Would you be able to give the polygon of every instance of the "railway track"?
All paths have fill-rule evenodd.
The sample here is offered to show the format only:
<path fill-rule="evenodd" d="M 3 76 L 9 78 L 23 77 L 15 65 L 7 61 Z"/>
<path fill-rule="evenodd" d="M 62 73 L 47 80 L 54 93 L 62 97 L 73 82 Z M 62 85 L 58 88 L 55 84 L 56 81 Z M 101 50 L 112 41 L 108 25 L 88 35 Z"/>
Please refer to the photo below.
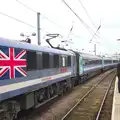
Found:
<path fill-rule="evenodd" d="M 73 106 L 74 106 L 75 103 L 79 101 L 79 99 L 91 89 L 91 86 L 93 89 L 93 86 L 100 82 L 100 80 L 105 78 L 105 77 L 109 76 L 110 73 L 114 71 L 113 70 L 109 70 L 111 71 L 108 71 L 91 79 L 91 80 L 85 83 L 80 85 L 75 88 L 74 88 L 72 92 L 67 94 L 62 97 L 58 98 L 57 100 L 53 100 L 49 103 L 46 105 L 45 105 L 42 107 L 32 110 L 31 112 L 31 109 L 29 113 L 29 110 L 26 115 L 26 111 L 24 115 L 22 114 L 20 118 L 16 120 L 60 120 L 62 116 L 65 115 L 66 112 Z M 67 115 L 65 119 L 68 117 Z M 64 118 L 66 116 L 62 117 Z M 73 120 L 75 120 L 74 118 Z"/>
<path fill-rule="evenodd" d="M 100 113 L 99 120 L 111 120 L 112 110 L 113 97 L 114 93 L 115 79 L 112 83 L 110 90 L 108 91 L 108 95 L 107 93 L 106 99 Z"/>
<path fill-rule="evenodd" d="M 81 98 L 80 99 L 67 113 L 63 116 L 61 120 L 98 120 L 102 118 L 103 118 L 104 115 L 105 120 L 107 119 L 103 113 L 105 112 L 102 112 L 103 110 L 104 105 L 108 94 L 112 84 L 116 75 L 115 71 L 112 71 L 112 72 L 108 74 L 108 75 L 104 77 L 93 86 L 85 95 Z M 104 109 L 105 111 L 105 108 Z"/>

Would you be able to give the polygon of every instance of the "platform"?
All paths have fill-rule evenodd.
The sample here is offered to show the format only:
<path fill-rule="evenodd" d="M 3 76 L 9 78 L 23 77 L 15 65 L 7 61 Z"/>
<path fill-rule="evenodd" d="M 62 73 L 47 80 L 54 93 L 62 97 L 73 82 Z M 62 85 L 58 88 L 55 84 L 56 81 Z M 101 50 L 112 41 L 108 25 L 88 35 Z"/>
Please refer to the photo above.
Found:
<path fill-rule="evenodd" d="M 114 91 L 113 102 L 112 109 L 112 113 L 111 120 L 120 120 L 120 93 L 118 93 L 118 77 L 116 77 L 115 86 Z"/>

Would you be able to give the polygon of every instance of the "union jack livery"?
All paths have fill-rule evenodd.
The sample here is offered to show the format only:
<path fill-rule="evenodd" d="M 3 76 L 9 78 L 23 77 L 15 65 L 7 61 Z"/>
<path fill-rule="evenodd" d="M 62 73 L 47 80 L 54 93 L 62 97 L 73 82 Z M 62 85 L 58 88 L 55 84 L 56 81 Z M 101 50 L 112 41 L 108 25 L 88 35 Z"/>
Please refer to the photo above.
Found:
<path fill-rule="evenodd" d="M 26 51 L 21 49 L 15 48 L 4 47 L 0 46 L 0 80 L 9 79 L 13 79 L 17 77 L 27 76 L 25 75 L 27 75 L 26 70 Z"/>

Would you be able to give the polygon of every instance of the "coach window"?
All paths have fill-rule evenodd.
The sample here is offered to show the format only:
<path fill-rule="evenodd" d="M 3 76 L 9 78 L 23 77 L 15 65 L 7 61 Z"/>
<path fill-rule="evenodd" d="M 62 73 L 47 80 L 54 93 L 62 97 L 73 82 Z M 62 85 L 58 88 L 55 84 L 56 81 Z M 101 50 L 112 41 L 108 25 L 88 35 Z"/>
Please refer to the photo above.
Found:
<path fill-rule="evenodd" d="M 71 56 L 68 56 L 67 59 L 67 66 L 71 66 Z"/>
<path fill-rule="evenodd" d="M 43 69 L 45 68 L 49 68 L 50 66 L 50 58 L 49 53 L 42 53 L 42 57 Z"/>
<path fill-rule="evenodd" d="M 96 60 L 93 60 L 93 61 L 94 66 L 97 62 Z"/>
<path fill-rule="evenodd" d="M 84 62 L 83 63 L 84 66 L 87 66 L 89 62 L 88 59 L 83 59 Z"/>
<path fill-rule="evenodd" d="M 54 61 L 53 66 L 54 68 L 58 68 L 59 66 L 59 55 L 53 55 L 53 63 Z"/>
<path fill-rule="evenodd" d="M 113 63 L 117 63 L 117 61 L 115 60 L 113 60 Z"/>
<path fill-rule="evenodd" d="M 94 64 L 94 60 L 90 60 L 88 64 L 90 65 Z"/>
<path fill-rule="evenodd" d="M 95 60 L 95 64 L 99 64 L 99 60 Z"/>
<path fill-rule="evenodd" d="M 108 62 L 108 60 L 105 60 L 106 65 Z"/>
<path fill-rule="evenodd" d="M 99 64 L 102 64 L 102 60 L 99 60 Z"/>
<path fill-rule="evenodd" d="M 111 63 L 111 60 L 109 60 L 108 63 Z"/>
<path fill-rule="evenodd" d="M 27 70 L 37 70 L 37 57 L 36 52 L 32 51 L 27 51 Z"/>
<path fill-rule="evenodd" d="M 105 63 L 107 64 L 111 63 L 111 60 L 106 60 Z"/>
<path fill-rule="evenodd" d="M 94 64 L 94 61 L 92 60 L 88 60 L 87 64 L 88 62 L 88 65 L 90 65 Z"/>

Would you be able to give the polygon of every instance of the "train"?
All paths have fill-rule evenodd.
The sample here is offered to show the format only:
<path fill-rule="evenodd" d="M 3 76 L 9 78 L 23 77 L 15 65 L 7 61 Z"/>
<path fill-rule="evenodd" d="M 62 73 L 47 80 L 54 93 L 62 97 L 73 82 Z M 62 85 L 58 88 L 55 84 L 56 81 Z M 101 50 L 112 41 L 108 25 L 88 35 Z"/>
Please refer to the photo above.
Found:
<path fill-rule="evenodd" d="M 44 104 L 58 96 L 61 95 L 70 90 L 75 86 L 83 83 L 90 78 L 106 70 L 116 67 L 119 61 L 117 58 L 109 58 L 97 56 L 92 55 L 78 52 L 73 50 L 60 49 L 44 47 L 27 43 L 20 42 L 11 40 L 4 38 L 0 38 L 0 114 L 1 118 L 6 118 L 10 120 L 12 120 L 19 116 L 20 111 L 28 110 L 28 109 L 32 108 L 36 108 Z"/>

